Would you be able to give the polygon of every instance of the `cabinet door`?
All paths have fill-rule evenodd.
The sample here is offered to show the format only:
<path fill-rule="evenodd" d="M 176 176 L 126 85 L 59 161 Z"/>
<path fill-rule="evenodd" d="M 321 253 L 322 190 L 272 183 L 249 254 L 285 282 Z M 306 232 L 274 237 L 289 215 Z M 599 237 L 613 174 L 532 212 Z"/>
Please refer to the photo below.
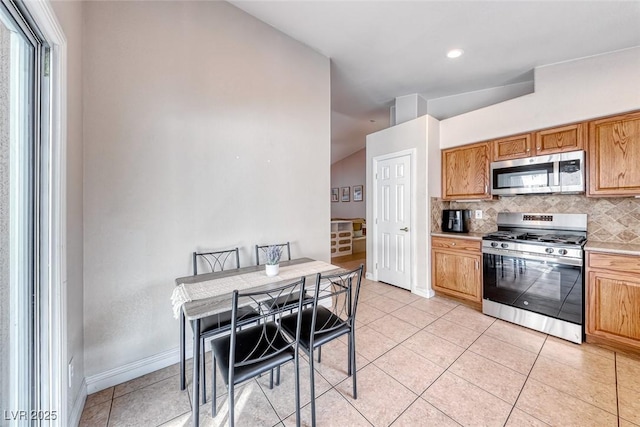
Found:
<path fill-rule="evenodd" d="M 587 128 L 586 123 L 578 123 L 570 125 L 543 130 L 535 133 L 535 147 L 536 155 L 542 155 L 569 151 L 584 150 Z"/>
<path fill-rule="evenodd" d="M 532 156 L 531 144 L 532 136 L 531 134 L 524 134 L 495 140 L 492 142 L 493 148 L 493 160 L 498 161 L 521 158 Z"/>
<path fill-rule="evenodd" d="M 447 251 L 436 249 L 432 249 L 432 285 L 434 290 L 457 297 L 477 302 L 481 302 L 481 294 L 480 255 L 476 254 L 458 253 L 451 251 Z"/>
<path fill-rule="evenodd" d="M 587 307 L 587 322 L 586 329 L 588 334 L 604 338 L 627 345 L 640 348 L 640 294 L 640 275 L 623 275 L 616 273 L 602 272 L 597 270 L 588 272 Z"/>
<path fill-rule="evenodd" d="M 481 199 L 491 199 L 488 186 L 489 182 L 489 162 L 490 158 L 489 143 L 485 142 L 451 149 L 442 150 L 442 189 L 443 199 L 448 200 Z"/>
<path fill-rule="evenodd" d="M 639 112 L 598 120 L 591 121 L 589 125 L 589 190 L 588 195 L 601 196 L 628 195 L 640 195 L 640 112 Z"/>

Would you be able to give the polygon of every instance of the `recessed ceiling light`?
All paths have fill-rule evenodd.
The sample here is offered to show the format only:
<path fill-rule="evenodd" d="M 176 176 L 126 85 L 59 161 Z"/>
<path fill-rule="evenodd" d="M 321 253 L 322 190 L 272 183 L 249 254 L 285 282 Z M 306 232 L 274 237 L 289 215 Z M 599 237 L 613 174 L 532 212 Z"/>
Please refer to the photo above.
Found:
<path fill-rule="evenodd" d="M 447 57 L 450 58 L 457 58 L 463 55 L 464 51 L 461 49 L 453 49 L 447 52 Z"/>

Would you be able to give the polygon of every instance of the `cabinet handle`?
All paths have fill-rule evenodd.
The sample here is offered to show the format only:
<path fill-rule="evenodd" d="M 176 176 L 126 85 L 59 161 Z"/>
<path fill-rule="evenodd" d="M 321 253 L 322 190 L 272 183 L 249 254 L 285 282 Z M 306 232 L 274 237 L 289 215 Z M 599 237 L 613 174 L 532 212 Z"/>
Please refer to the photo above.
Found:
<path fill-rule="evenodd" d="M 485 183 L 485 189 L 484 190 L 486 194 L 488 191 L 488 187 Z"/>
<path fill-rule="evenodd" d="M 527 148 L 526 151 L 529 152 L 530 152 L 530 148 Z"/>
<path fill-rule="evenodd" d="M 451 245 L 454 246 L 457 244 L 454 242 L 452 242 Z"/>
<path fill-rule="evenodd" d="M 541 147 L 538 146 L 537 149 L 539 152 L 541 149 Z"/>
<path fill-rule="evenodd" d="M 479 262 L 477 259 L 475 262 L 475 267 L 477 271 L 479 268 Z"/>

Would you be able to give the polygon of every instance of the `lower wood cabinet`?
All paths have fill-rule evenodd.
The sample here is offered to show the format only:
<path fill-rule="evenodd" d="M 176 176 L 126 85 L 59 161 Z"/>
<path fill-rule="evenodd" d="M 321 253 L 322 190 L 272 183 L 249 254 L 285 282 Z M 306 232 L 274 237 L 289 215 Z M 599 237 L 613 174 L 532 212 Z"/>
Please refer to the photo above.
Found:
<path fill-rule="evenodd" d="M 432 239 L 431 265 L 432 271 L 432 286 L 435 291 L 480 304 L 482 299 L 481 252 L 481 241 L 453 238 L 434 237 Z"/>
<path fill-rule="evenodd" d="M 587 341 L 620 346 L 627 349 L 640 351 L 640 256 L 632 256 L 613 254 L 589 252 L 587 256 L 587 268 L 586 327 Z"/>

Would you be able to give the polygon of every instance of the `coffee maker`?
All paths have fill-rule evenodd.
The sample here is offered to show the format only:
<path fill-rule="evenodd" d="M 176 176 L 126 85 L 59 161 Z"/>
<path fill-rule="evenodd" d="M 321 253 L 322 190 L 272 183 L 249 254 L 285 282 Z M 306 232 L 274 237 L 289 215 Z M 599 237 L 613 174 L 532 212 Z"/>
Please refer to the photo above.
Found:
<path fill-rule="evenodd" d="M 442 232 L 448 232 L 467 233 L 469 229 L 470 210 L 454 209 L 444 209 L 442 217 Z"/>

